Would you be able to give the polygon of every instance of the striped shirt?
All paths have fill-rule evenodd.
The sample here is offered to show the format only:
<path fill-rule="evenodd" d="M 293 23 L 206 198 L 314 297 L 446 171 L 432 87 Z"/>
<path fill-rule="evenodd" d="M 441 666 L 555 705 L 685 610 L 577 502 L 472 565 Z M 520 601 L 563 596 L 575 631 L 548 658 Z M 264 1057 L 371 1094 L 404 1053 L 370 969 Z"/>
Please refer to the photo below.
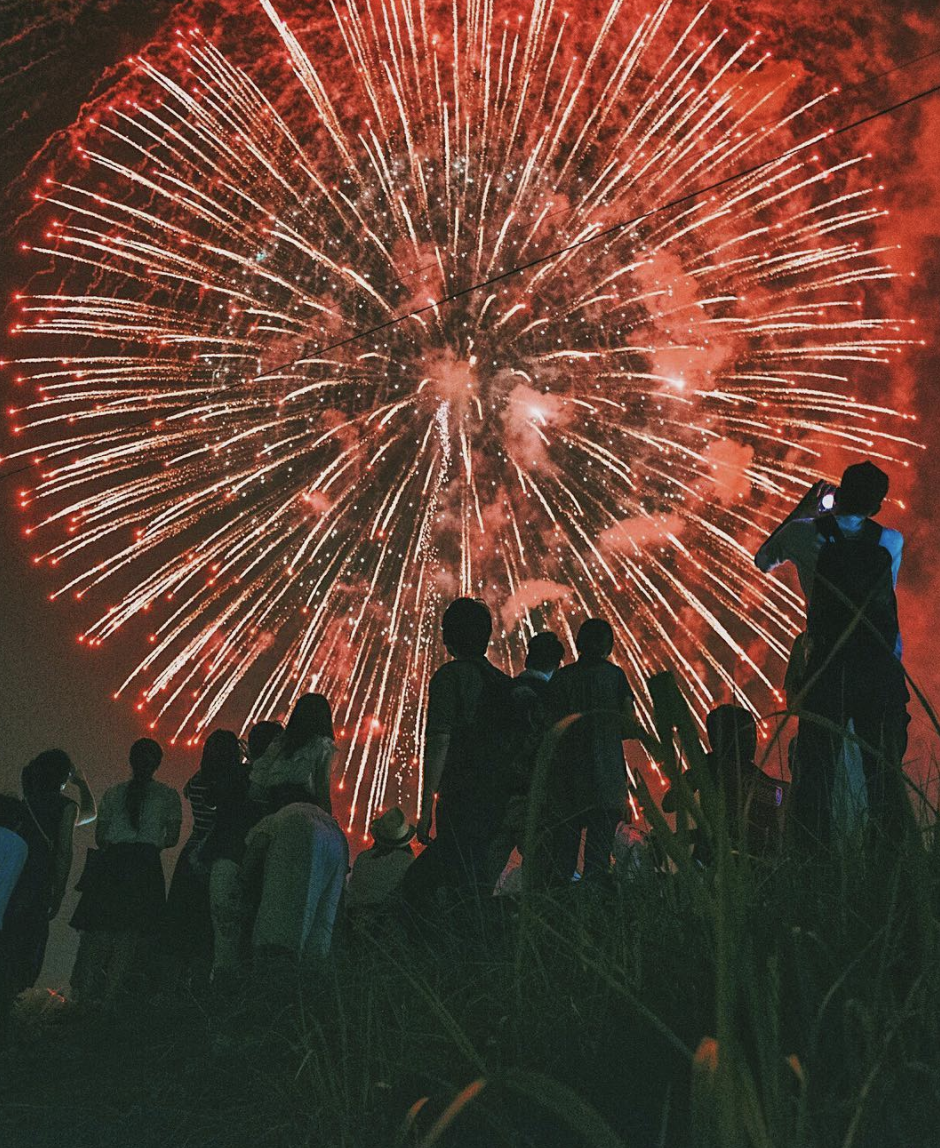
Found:
<path fill-rule="evenodd" d="M 192 837 L 197 841 L 205 839 L 214 826 L 216 815 L 216 809 L 208 803 L 208 787 L 201 778 L 201 774 L 197 771 L 186 783 L 183 790 L 184 795 L 190 803 L 193 820 L 193 826 Z"/>

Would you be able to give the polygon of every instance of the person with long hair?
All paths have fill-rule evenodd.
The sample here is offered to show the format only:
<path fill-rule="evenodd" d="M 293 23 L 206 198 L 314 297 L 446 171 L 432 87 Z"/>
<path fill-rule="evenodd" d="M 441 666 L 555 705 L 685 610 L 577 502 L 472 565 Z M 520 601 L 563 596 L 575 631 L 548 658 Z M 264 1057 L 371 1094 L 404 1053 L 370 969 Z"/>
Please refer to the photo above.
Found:
<path fill-rule="evenodd" d="M 335 742 L 331 709 L 328 700 L 321 693 L 304 694 L 296 703 L 283 733 L 274 737 L 264 754 L 252 764 L 251 779 L 253 792 L 257 798 L 279 785 L 300 786 L 308 791 L 313 802 L 328 813 L 332 812 L 330 789 L 332 762 L 337 750 Z"/>
<path fill-rule="evenodd" d="M 145 939 L 155 937 L 161 924 L 167 890 L 159 854 L 178 843 L 182 817 L 181 800 L 176 790 L 153 779 L 164 754 L 159 744 L 149 737 L 136 740 L 128 753 L 132 778 L 109 788 L 103 796 L 96 831 L 97 854 L 93 854 L 78 887 L 82 895 L 70 924 L 82 934 L 72 976 L 72 987 L 75 1000 L 112 999 L 126 982 L 128 976 L 143 955 Z"/>
<path fill-rule="evenodd" d="M 78 824 L 87 824 L 96 817 L 95 801 L 87 784 L 64 750 L 52 749 L 39 754 L 22 770 L 22 782 L 24 815 L 19 832 L 27 843 L 28 852 L 24 867 L 10 900 L 4 922 L 4 959 L 8 966 L 9 983 L 16 994 L 33 986 L 40 974 L 48 941 L 49 925 L 59 912 L 67 886 L 72 863 L 74 827 Z M 79 804 L 62 793 L 70 782 L 79 792 Z"/>
<path fill-rule="evenodd" d="M 203 850 L 216 821 L 216 789 L 233 769 L 242 769 L 243 751 L 241 743 L 234 731 L 219 729 L 209 734 L 203 746 L 199 769 L 188 781 L 184 792 L 189 795 L 193 811 L 193 827 L 190 837 L 179 855 L 170 886 L 165 917 L 164 942 L 169 959 L 168 978 L 172 987 L 181 980 L 207 982 L 211 966 L 213 939 L 209 898 L 209 868 L 203 856 Z M 193 796 L 198 792 L 198 808 Z"/>
<path fill-rule="evenodd" d="M 229 759 L 212 772 L 207 793 L 215 809 L 215 823 L 201 851 L 201 859 L 209 872 L 209 900 L 213 937 L 212 979 L 215 984 L 228 979 L 237 971 L 246 952 L 245 908 L 239 876 L 247 834 L 268 811 L 266 804 L 251 799 L 249 773 L 242 763 Z M 281 728 L 276 722 L 263 722 L 251 729 L 247 744 L 249 760 L 261 755 Z"/>

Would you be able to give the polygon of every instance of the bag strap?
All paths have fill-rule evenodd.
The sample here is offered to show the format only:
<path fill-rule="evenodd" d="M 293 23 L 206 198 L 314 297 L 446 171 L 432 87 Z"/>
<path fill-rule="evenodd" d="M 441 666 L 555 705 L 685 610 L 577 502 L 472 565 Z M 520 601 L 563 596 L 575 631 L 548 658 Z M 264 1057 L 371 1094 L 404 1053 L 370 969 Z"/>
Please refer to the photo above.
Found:
<path fill-rule="evenodd" d="M 883 532 L 883 528 L 878 523 L 871 519 L 867 518 L 863 522 L 860 536 L 864 541 L 874 545 L 880 545 Z"/>
<path fill-rule="evenodd" d="M 24 797 L 24 803 L 34 824 L 45 842 L 48 848 L 52 851 L 54 847 L 53 842 L 40 823 L 28 799 Z"/>

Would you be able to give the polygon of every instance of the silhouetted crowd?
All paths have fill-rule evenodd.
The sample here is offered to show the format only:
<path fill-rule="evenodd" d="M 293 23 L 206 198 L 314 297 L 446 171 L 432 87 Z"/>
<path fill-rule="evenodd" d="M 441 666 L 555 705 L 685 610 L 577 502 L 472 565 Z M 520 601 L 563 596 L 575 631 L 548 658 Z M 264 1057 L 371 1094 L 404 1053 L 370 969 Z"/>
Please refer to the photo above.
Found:
<path fill-rule="evenodd" d="M 287 722 L 260 721 L 243 741 L 231 730 L 217 729 L 204 740 L 199 767 L 183 788 L 193 826 L 166 888 L 160 854 L 178 844 L 183 820 L 180 794 L 155 779 L 163 754 L 158 742 L 142 737 L 129 750 L 129 779 L 107 789 L 97 807 L 87 783 L 62 749 L 42 752 L 22 770 L 22 796 L 0 796 L 0 1001 L 4 1018 L 13 999 L 40 977 L 49 931 L 69 884 L 75 826 L 96 822 L 96 848 L 88 851 L 71 926 L 81 934 L 71 984 L 76 1002 L 109 1002 L 146 968 L 169 992 L 192 983 L 225 983 L 246 969 L 312 968 L 329 956 L 337 915 L 374 932 L 389 920 L 433 921 L 445 909 L 519 891 L 521 881 L 548 892 L 582 881 L 595 885 L 632 872 L 644 856 L 663 870 L 667 863 L 652 834 L 633 825 L 624 742 L 640 735 L 632 686 L 612 657 L 616 638 L 608 621 L 588 618 L 576 632 L 576 660 L 564 665 L 565 646 L 551 630 L 531 634 L 523 673 L 512 679 L 489 661 L 492 615 L 482 600 L 459 597 L 443 613 L 440 636 L 449 657 L 429 681 L 424 719 L 423 786 L 415 825 L 398 806 L 383 811 L 370 825 L 371 843 L 350 868 L 348 839 L 332 813 L 331 780 L 337 749 L 329 700 L 317 693 L 300 696 Z M 886 474 L 868 461 L 846 469 L 838 489 L 819 482 L 763 543 L 755 558 L 761 571 L 792 562 L 807 602 L 807 628 L 794 645 L 785 683 L 789 711 L 798 717 L 798 731 L 790 746 L 792 789 L 758 768 L 756 717 L 743 705 L 721 704 L 704 718 L 709 750 L 663 795 L 663 813 L 681 812 L 704 787 L 719 795 L 724 832 L 735 851 L 759 859 L 782 849 L 786 837 L 802 850 L 825 850 L 832 836 L 832 796 L 837 770 L 848 754 L 860 758 L 866 781 L 869 835 L 882 843 L 896 840 L 907 814 L 902 769 L 908 714 L 894 589 L 901 558 L 902 536 L 873 522 L 889 487 Z M 705 870 L 713 863 L 714 835 L 697 825 L 691 835 L 692 858 Z"/>

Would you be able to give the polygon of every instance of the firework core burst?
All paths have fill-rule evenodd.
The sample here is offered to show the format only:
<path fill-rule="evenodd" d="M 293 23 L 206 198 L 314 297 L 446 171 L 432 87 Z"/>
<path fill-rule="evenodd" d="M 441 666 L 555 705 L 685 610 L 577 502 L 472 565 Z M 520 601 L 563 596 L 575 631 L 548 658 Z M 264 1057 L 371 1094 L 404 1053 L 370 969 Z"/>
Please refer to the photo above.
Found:
<path fill-rule="evenodd" d="M 21 494 L 39 562 L 64 571 L 54 593 L 85 599 L 94 611 L 79 640 L 95 648 L 122 632 L 147 648 L 115 696 L 130 693 L 153 726 L 191 743 L 220 721 L 246 728 L 315 688 L 330 697 L 341 737 L 350 826 L 390 800 L 413 797 L 421 771 L 423 691 L 443 653 L 438 638 L 441 609 L 456 594 L 485 597 L 497 619 L 497 659 L 518 667 L 526 636 L 550 624 L 568 641 L 583 616 L 606 615 L 618 631 L 618 657 L 637 686 L 656 668 L 675 667 L 697 708 L 737 687 L 759 708 L 771 699 L 801 611 L 791 590 L 753 570 L 753 523 L 769 519 L 840 447 L 884 459 L 905 453 L 898 416 L 856 396 L 858 385 L 909 341 L 906 325 L 877 313 L 878 281 L 893 274 L 866 240 L 879 209 L 860 158 L 793 146 L 819 137 L 824 94 L 800 98 L 754 34 L 737 42 L 703 10 L 637 9 L 619 1 L 577 21 L 550 1 L 455 0 L 453 8 L 406 0 L 338 4 L 322 49 L 262 0 L 273 31 L 264 75 L 238 66 L 195 28 L 180 29 L 176 54 L 136 62 L 133 98 L 100 110 L 82 138 L 80 174 L 42 187 L 47 236 L 28 245 L 46 261 L 21 303 L 17 334 L 38 348 L 18 359 L 27 396 L 11 414 L 32 478 Z M 663 211 L 661 206 L 766 159 L 760 170 Z"/>

